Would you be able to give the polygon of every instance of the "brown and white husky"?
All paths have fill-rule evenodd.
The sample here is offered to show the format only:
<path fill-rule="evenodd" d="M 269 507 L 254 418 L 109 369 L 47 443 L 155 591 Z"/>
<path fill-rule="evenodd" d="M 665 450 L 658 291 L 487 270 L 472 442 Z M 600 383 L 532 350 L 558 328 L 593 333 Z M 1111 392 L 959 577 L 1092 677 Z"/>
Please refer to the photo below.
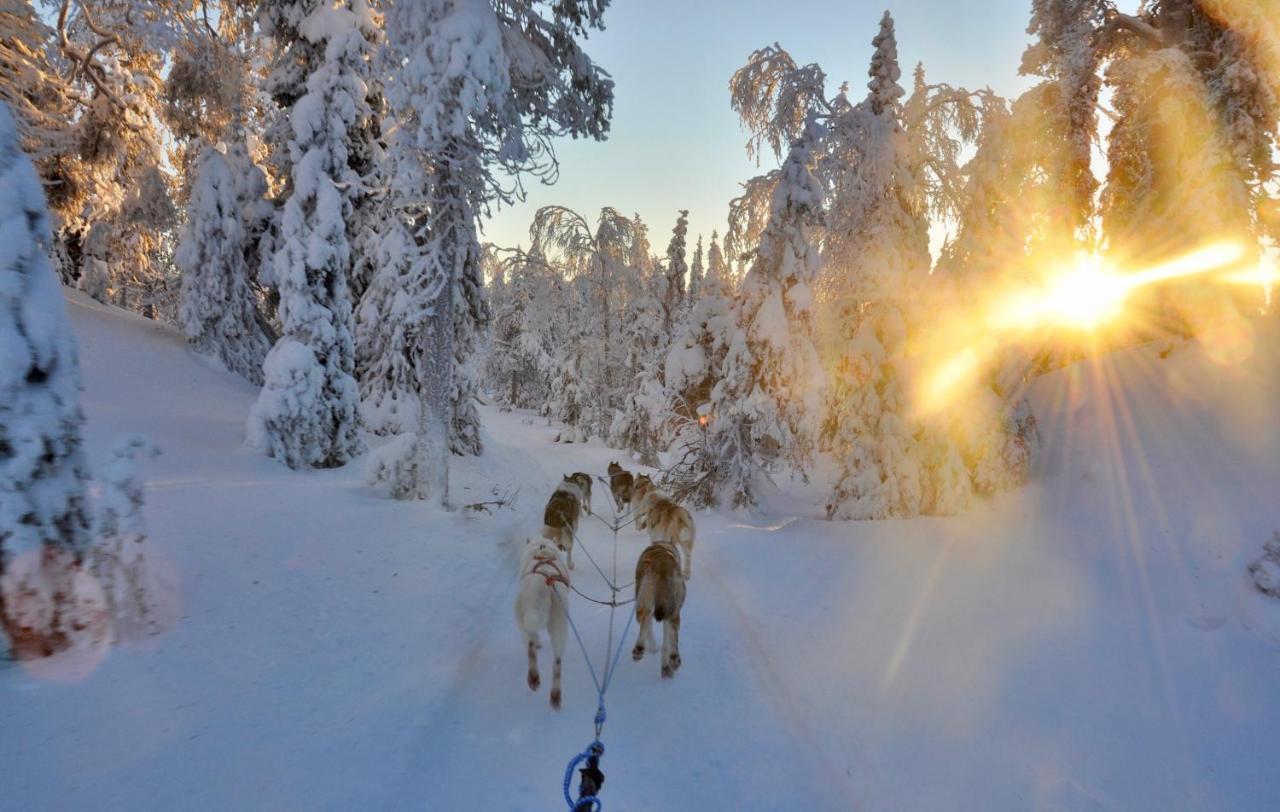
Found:
<path fill-rule="evenodd" d="M 542 537 L 554 542 L 560 549 L 565 551 L 569 569 L 573 569 L 572 550 L 582 508 L 583 495 L 579 486 L 570 476 L 566 476 L 551 496 L 544 510 L 544 525 L 541 532 Z"/>
<path fill-rule="evenodd" d="M 679 544 L 683 557 L 683 576 L 686 580 L 692 577 L 691 559 L 696 532 L 692 517 L 688 510 L 675 503 L 669 496 L 660 492 L 646 474 L 636 478 L 632 494 L 632 500 L 637 518 L 636 523 L 637 529 L 648 529 L 651 541 L 668 541 Z"/>
<path fill-rule="evenodd" d="M 567 636 L 569 579 L 559 550 L 555 544 L 545 539 L 528 539 L 521 562 L 519 591 L 515 603 L 515 614 L 518 626 L 526 643 L 528 658 L 527 680 L 530 689 L 535 691 L 541 686 L 536 653 L 540 646 L 540 635 L 543 628 L 547 631 L 554 657 L 550 695 L 550 705 L 559 710 L 561 703 L 561 664 Z"/>
<path fill-rule="evenodd" d="M 656 646 L 652 625 L 655 621 L 663 624 L 663 636 L 660 665 L 662 677 L 669 678 L 680 668 L 679 639 L 680 615 L 685 596 L 685 581 L 681 573 L 680 556 L 674 543 L 664 540 L 651 543 L 641 554 L 637 562 L 635 580 L 635 614 L 638 625 L 637 639 L 632 652 L 633 661 L 641 661 L 647 649 Z"/>
<path fill-rule="evenodd" d="M 610 480 L 610 489 L 616 505 L 621 509 L 626 509 L 631 505 L 634 482 L 633 475 L 614 461 L 609 464 L 608 469 Z"/>

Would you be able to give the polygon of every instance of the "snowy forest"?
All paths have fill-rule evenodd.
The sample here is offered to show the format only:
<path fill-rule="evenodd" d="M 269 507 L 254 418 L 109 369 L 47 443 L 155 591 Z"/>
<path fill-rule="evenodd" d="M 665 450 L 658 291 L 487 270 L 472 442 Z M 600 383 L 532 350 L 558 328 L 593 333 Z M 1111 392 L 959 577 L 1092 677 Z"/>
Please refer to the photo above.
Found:
<path fill-rule="evenodd" d="M 0 649 L 22 664 L 86 650 L 70 683 L 92 678 L 112 644 L 170 639 L 198 613 L 193 572 L 234 571 L 241 563 L 210 564 L 230 530 L 181 490 L 207 479 L 226 482 L 225 511 L 263 517 L 235 562 L 253 561 L 303 532 L 345 548 L 333 565 L 375 591 L 364 562 L 407 585 L 420 555 L 460 562 L 467 580 L 496 567 L 444 540 L 534 536 L 539 499 L 574 469 L 602 477 L 608 460 L 641 473 L 700 524 L 716 589 L 793 571 L 760 541 L 750 541 L 755 569 L 729 570 L 738 527 L 783 529 L 797 516 L 836 561 L 843 540 L 1030 534 L 1026 511 L 1061 509 L 1040 528 L 1112 517 L 1117 538 L 1166 533 L 1229 514 L 1239 543 L 1190 529 L 1180 552 L 1114 552 L 1179 562 L 1166 583 L 1183 585 L 1200 538 L 1232 562 L 1220 604 L 1280 596 L 1280 520 L 1274 495 L 1280 458 L 1280 329 L 1272 299 L 1280 237 L 1280 6 L 1273 0 L 1026 0 L 1018 96 L 956 84 L 898 56 L 921 15 L 851 6 L 839 15 L 874 35 L 845 42 L 866 75 L 831 76 L 787 36 L 820 20 L 779 15 L 719 82 L 753 166 L 709 233 L 692 231 L 689 200 L 671 188 L 667 220 L 643 222 L 623 188 L 599 190 L 610 204 L 596 210 L 540 205 L 520 242 L 497 244 L 490 222 L 558 180 L 565 143 L 608 140 L 625 90 L 593 49 L 623 3 L 606 0 L 0 0 Z M 1033 803 L 1019 785 L 963 796 L 965 808 L 1262 808 L 1254 773 L 1221 793 L 1211 779 L 1159 804 L 1119 784 L 1060 781 Z M 917 685 L 907 653 L 945 556 L 968 557 L 950 543 L 919 567 L 908 551 L 858 553 L 883 584 L 928 575 L 891 599 L 873 586 L 858 610 L 905 615 L 866 686 Z M 1280 707 L 1257 669 L 1275 668 L 1280 625 L 1272 602 L 1240 622 L 1241 677 L 1224 689 L 1271 742 L 1254 757 L 1274 762 Z M 902 766 L 883 753 L 847 769 L 879 776 L 857 803 L 818 796 L 804 808 L 901 808 Z M 277 791 L 247 805 L 354 807 L 408 801 L 339 790 L 336 776 L 304 796 Z M 632 808 L 783 808 L 769 792 L 739 804 L 655 799 L 617 780 Z M 777 712 L 829 752 L 844 751 L 808 697 Z M 1082 575 L 1028 614 L 1059 630 L 1085 601 Z M 975 576 L 941 592 L 960 616 L 981 618 L 991 583 Z M 1125 568 L 1138 637 L 1167 593 Z M 85 797 L 47 795 L 11 774 L 0 792 L 40 808 L 85 808 Z M 363 620 L 325 609 L 339 637 L 364 640 L 357 626 L 417 622 L 406 606 Z M 1041 578 L 1063 548 L 1044 541 L 1028 564 L 990 566 L 1013 580 Z M 26 667 L 0 672 L 0 728 L 34 723 L 5 682 Z M 938 657 L 913 667 L 943 673 L 968 656 L 938 627 Z M 1191 402 L 1224 425 L 1212 439 L 1189 437 Z M 611 482 L 587 480 L 584 515 L 609 503 Z M 1002 617 L 994 651 L 1036 635 Z M 464 650 L 446 608 L 438 609 L 442 651 Z M 545 795 L 514 793 L 489 808 L 546 808 Z M 150 343 L 173 334 L 182 354 L 144 363 Z M 35 773 L 65 784 L 56 756 L 34 757 Z M 907 808 L 938 808 L 949 773 Z M 1038 589 L 1023 582 L 1006 614 L 1038 604 Z M 1156 642 L 1159 672 L 1193 656 Z M 205 540 L 187 553 L 164 552 L 164 535 Z M 765 613 L 752 592 L 723 617 Z M 857 665 L 831 654 L 853 688 L 865 688 Z M 237 805 L 225 789 L 198 798 L 200 808 Z M 697 655 L 696 610 L 688 607 L 686 647 Z M 542 458 L 564 465 L 543 482 L 531 473 Z M 475 763 L 450 754 L 443 759 L 474 782 Z M 212 374 L 228 400 L 191 389 Z M 966 671 L 950 691 L 990 689 Z M 775 670 L 764 683 L 813 693 Z M 302 548 L 278 555 L 309 572 Z M 140 796 L 114 794 L 109 808 L 129 808 Z M 1186 481 L 1203 462 L 1214 485 Z M 379 716 L 388 743 L 401 729 Z M 465 588 L 432 580 L 439 595 Z"/>

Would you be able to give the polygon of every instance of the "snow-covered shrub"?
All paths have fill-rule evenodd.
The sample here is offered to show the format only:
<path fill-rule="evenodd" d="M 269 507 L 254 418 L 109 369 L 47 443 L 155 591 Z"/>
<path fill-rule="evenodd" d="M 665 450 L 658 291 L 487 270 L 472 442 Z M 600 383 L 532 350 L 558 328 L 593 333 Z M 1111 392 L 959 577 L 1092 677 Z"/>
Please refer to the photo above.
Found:
<path fill-rule="evenodd" d="M 333 421 L 326 403 L 331 397 L 328 387 L 331 383 L 312 349 L 304 343 L 285 336 L 270 350 L 264 363 L 264 384 L 248 418 L 247 437 L 249 444 L 292 468 L 331 467 L 346 461 L 346 457 L 335 459 L 331 450 Z M 342 381 L 354 391 L 354 380 Z M 353 391 L 347 391 L 342 400 L 355 396 Z"/>
<path fill-rule="evenodd" d="M 176 590 L 153 564 L 149 551 L 144 513 L 145 497 L 143 484 L 137 474 L 136 459 L 139 454 L 154 458 L 161 452 L 148 438 L 138 435 L 130 435 L 117 440 L 111 448 L 111 458 L 99 476 L 102 494 L 96 517 L 96 541 L 89 557 L 91 571 L 97 578 L 110 607 L 115 639 L 119 641 L 137 640 L 164 630 L 175 620 Z"/>
<path fill-rule="evenodd" d="M 1247 571 L 1256 589 L 1262 593 L 1271 597 L 1280 599 L 1280 530 L 1265 544 L 1263 553 L 1258 559 L 1250 564 Z"/>
<path fill-rule="evenodd" d="M 383 490 L 391 497 L 397 499 L 414 499 L 419 460 L 416 452 L 418 440 L 413 433 L 404 433 L 396 436 L 380 447 L 370 452 L 366 470 L 366 482 L 370 485 Z"/>

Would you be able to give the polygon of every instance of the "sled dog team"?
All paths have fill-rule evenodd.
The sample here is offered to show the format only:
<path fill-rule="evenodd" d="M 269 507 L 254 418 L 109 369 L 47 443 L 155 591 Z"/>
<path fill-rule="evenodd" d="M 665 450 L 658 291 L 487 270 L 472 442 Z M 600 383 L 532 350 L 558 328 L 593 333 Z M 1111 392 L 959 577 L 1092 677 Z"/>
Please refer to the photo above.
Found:
<path fill-rule="evenodd" d="M 634 512 L 636 528 L 648 532 L 650 543 L 638 558 L 635 573 L 635 614 L 638 627 L 637 640 L 632 652 L 633 661 L 641 661 L 647 649 L 656 648 L 653 623 L 663 623 L 661 675 L 669 679 L 681 665 L 678 643 L 681 611 L 685 596 L 685 583 L 692 575 L 691 558 L 696 529 L 689 511 L 658 490 L 648 475 L 634 476 L 614 461 L 608 467 L 610 490 L 617 507 Z M 541 682 L 537 660 L 541 631 L 546 629 L 554 655 L 550 701 L 553 708 L 561 707 L 561 667 L 568 623 L 570 571 L 574 568 L 572 554 L 580 516 L 591 511 L 592 477 L 579 472 L 565 476 L 546 503 L 540 537 L 527 540 L 521 563 L 521 578 L 515 606 L 517 622 L 526 642 L 528 657 L 528 686 L 537 691 Z"/>

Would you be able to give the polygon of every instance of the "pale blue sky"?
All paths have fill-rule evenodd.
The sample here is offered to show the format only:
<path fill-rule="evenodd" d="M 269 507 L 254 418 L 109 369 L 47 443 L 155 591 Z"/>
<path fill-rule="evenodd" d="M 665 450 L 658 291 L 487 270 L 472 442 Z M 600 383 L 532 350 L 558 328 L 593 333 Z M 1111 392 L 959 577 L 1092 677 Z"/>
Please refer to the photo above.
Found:
<path fill-rule="evenodd" d="M 535 209 L 546 204 L 564 204 L 592 218 L 601 207 L 609 204 L 629 214 L 637 212 L 648 225 L 655 253 L 663 253 L 679 209 L 690 209 L 690 251 L 698 233 L 724 232 L 729 201 L 739 193 L 739 184 L 759 171 L 745 153 L 746 137 L 729 105 L 728 79 L 754 49 L 778 41 L 800 63 L 818 62 L 834 87 L 848 79 L 855 99 L 864 93 L 872 40 L 885 7 L 894 15 L 905 87 L 915 62 L 923 61 L 930 80 L 968 87 L 990 86 L 1001 95 L 1012 96 L 1030 84 L 1016 72 L 1027 37 L 1031 0 L 872 0 L 615 0 L 605 15 L 607 30 L 588 39 L 587 50 L 616 81 L 615 111 L 609 139 L 602 143 L 562 140 L 556 143 L 562 171 L 555 186 L 529 185 L 528 202 L 498 211 L 486 225 L 482 239 L 504 246 L 528 243 L 527 229 Z"/>

